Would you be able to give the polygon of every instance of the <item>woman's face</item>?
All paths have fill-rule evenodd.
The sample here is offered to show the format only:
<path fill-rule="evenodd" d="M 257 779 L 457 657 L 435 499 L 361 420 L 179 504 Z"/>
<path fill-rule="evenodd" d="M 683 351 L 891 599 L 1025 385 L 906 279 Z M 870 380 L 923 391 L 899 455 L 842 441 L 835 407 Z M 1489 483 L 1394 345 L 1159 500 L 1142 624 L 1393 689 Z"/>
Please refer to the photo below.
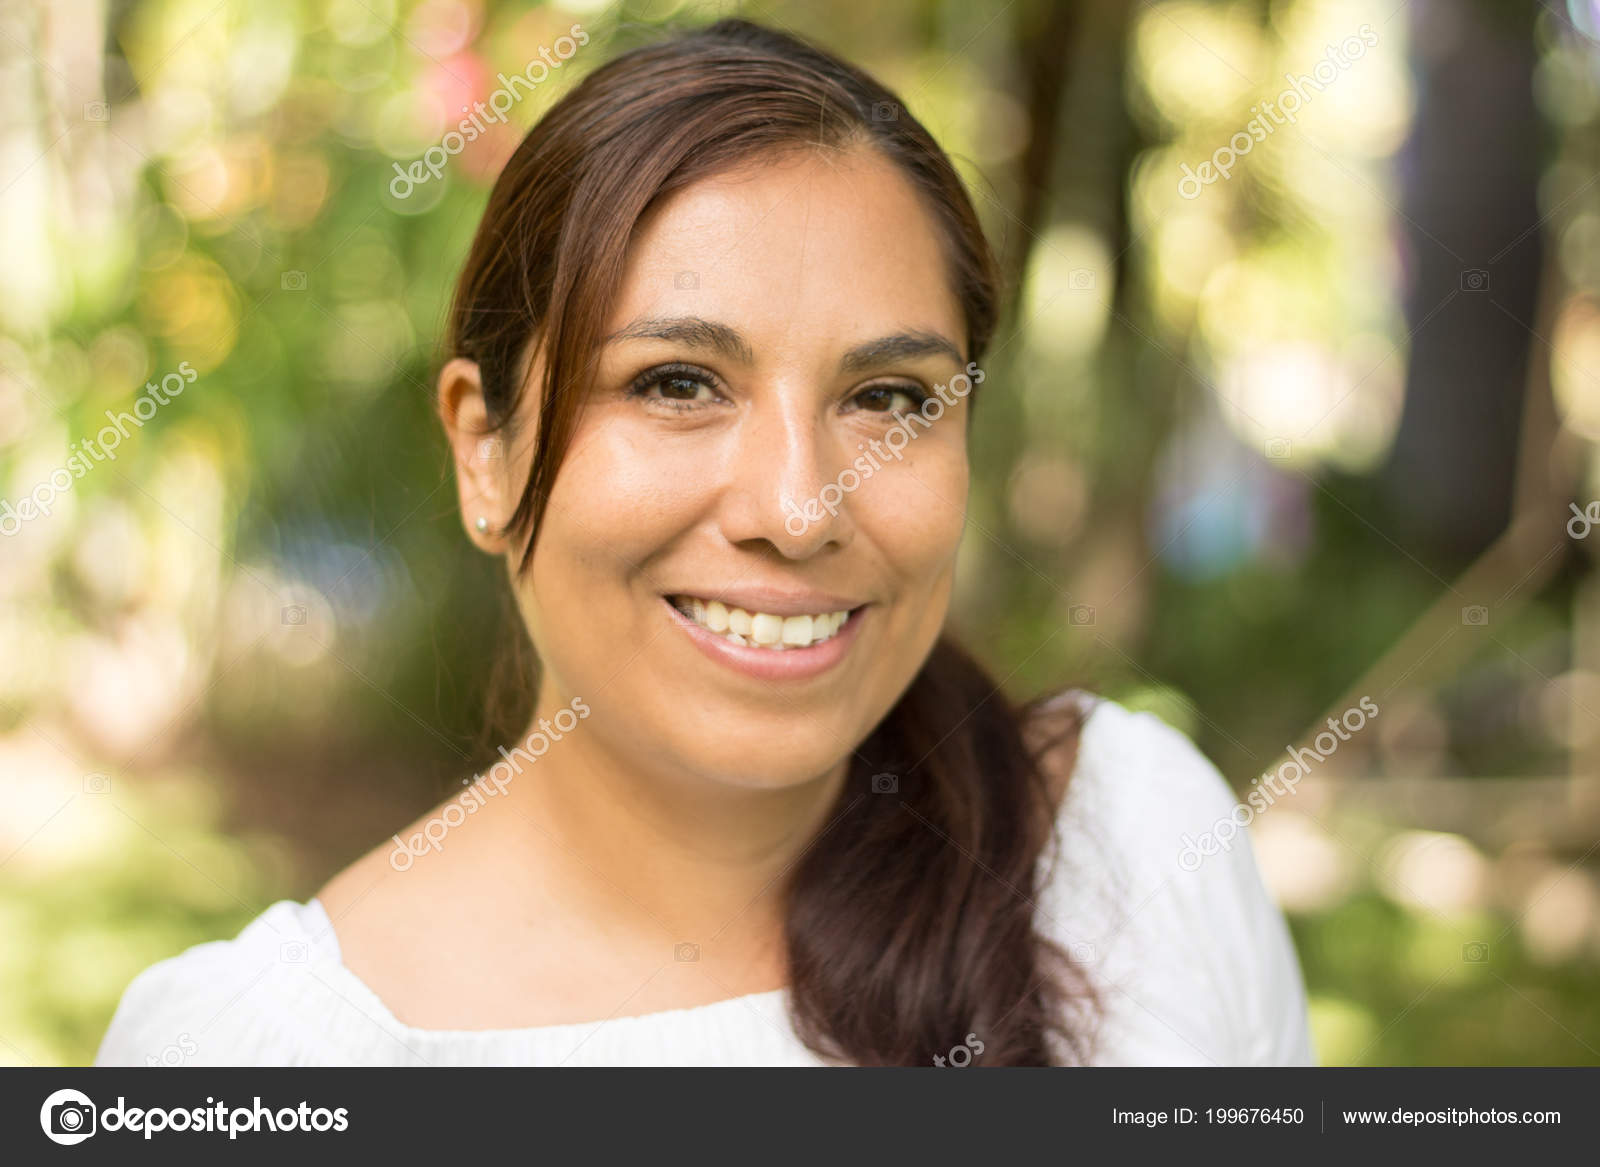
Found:
<path fill-rule="evenodd" d="M 594 711 L 581 730 L 636 767 L 731 786 L 775 789 L 830 775 L 890 709 L 924 661 L 945 619 L 968 490 L 965 396 L 928 426 L 913 422 L 892 439 L 896 412 L 911 413 L 964 368 L 965 325 L 933 220 L 899 170 L 873 152 L 783 155 L 686 188 L 662 202 L 636 229 L 618 302 L 596 363 L 597 379 L 558 475 L 519 600 L 545 670 L 541 711 L 581 698 Z"/>

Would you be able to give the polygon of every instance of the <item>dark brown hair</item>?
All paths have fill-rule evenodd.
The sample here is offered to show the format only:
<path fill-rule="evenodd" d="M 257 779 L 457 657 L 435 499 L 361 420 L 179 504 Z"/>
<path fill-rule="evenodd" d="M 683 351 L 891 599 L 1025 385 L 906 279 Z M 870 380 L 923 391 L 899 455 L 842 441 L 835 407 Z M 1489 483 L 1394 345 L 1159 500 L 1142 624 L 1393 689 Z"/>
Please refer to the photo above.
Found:
<path fill-rule="evenodd" d="M 1033 736 L 1031 710 L 1014 708 L 980 667 L 947 640 L 941 640 L 899 700 L 856 752 L 830 824 L 803 854 L 786 887 L 786 943 L 793 1018 L 801 1038 L 822 1056 L 862 1065 L 927 1065 L 972 1034 L 984 1044 L 977 1065 L 1044 1065 L 1086 1057 L 1083 1027 L 1091 997 L 1076 967 L 1035 927 L 1036 908 L 1059 790 L 1052 790 L 1041 757 L 1057 777 L 1069 769 L 1079 722 L 1070 712 L 1059 718 L 1049 743 Z M 977 360 L 995 332 L 999 289 L 995 260 L 962 183 L 941 148 L 892 93 L 862 72 L 801 40 L 748 22 L 727 20 L 625 53 L 591 73 L 547 113 L 525 138 L 496 182 L 458 286 L 451 319 L 450 352 L 478 363 L 492 425 L 514 441 L 534 347 L 544 359 L 530 477 L 506 531 L 525 543 L 518 571 L 525 570 L 619 286 L 632 230 L 649 208 L 669 193 L 770 151 L 866 146 L 895 163 L 920 193 L 943 238 L 952 285 L 966 316 L 968 359 Z"/>

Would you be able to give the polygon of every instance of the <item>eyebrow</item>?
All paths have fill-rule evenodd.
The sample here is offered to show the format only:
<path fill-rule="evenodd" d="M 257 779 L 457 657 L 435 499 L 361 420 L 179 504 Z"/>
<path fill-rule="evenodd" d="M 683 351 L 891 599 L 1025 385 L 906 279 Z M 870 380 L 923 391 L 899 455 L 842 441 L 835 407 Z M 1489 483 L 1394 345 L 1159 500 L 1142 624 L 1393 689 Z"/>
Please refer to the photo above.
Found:
<path fill-rule="evenodd" d="M 697 316 L 639 319 L 605 338 L 605 343 L 634 339 L 661 339 L 715 351 L 728 358 L 749 365 L 755 362 L 754 352 L 742 334 L 730 326 Z M 937 333 L 925 330 L 908 330 L 861 343 L 848 350 L 840 360 L 840 371 L 853 373 L 903 360 L 933 355 L 945 356 L 959 365 L 963 359 L 961 351 L 952 341 Z"/>
<path fill-rule="evenodd" d="M 658 339 L 678 342 L 693 347 L 713 350 L 733 360 L 746 364 L 754 364 L 754 354 L 748 343 L 738 331 L 726 325 L 696 317 L 638 319 L 605 339 L 605 343 L 631 339 Z"/>
<path fill-rule="evenodd" d="M 963 361 L 962 353 L 951 341 L 939 334 L 922 330 L 911 330 L 880 338 L 855 346 L 845 354 L 840 363 L 841 371 L 857 372 L 903 360 L 933 355 L 946 356 L 959 366 Z"/>

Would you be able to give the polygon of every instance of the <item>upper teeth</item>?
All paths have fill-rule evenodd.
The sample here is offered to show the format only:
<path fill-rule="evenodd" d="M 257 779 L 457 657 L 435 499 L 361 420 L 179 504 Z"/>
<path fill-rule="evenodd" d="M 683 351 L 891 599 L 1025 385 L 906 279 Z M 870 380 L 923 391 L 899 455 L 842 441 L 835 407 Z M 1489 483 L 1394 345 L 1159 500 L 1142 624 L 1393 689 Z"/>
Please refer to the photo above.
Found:
<path fill-rule="evenodd" d="M 700 625 L 741 645 L 755 645 L 780 650 L 793 647 L 805 647 L 826 641 L 835 635 L 851 614 L 847 610 L 811 615 L 779 616 L 761 612 L 752 613 L 742 608 L 728 606 L 719 601 L 706 601 L 696 597 L 678 596 L 673 598 L 674 605 Z"/>

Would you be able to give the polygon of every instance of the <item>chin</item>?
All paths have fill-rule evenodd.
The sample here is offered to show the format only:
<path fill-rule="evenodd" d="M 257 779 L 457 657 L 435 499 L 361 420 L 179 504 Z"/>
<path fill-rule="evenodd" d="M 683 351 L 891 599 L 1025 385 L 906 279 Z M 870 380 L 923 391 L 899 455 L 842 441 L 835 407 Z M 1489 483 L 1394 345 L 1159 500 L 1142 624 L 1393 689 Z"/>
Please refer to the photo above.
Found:
<path fill-rule="evenodd" d="M 862 729 L 829 719 L 826 725 L 797 711 L 767 719 L 767 726 L 752 725 L 744 732 L 726 733 L 727 719 L 714 717 L 693 728 L 692 736 L 683 738 L 681 726 L 671 747 L 683 769 L 698 781 L 721 787 L 753 791 L 789 789 L 821 778 L 849 759 L 865 734 Z"/>

